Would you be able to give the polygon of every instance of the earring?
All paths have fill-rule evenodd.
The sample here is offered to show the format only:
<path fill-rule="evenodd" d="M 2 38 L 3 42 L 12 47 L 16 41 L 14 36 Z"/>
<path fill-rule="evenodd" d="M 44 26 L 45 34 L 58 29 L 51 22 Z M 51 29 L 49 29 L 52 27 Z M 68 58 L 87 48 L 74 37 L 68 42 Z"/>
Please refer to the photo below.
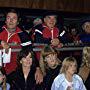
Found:
<path fill-rule="evenodd" d="M 19 62 L 22 64 L 22 61 Z"/>

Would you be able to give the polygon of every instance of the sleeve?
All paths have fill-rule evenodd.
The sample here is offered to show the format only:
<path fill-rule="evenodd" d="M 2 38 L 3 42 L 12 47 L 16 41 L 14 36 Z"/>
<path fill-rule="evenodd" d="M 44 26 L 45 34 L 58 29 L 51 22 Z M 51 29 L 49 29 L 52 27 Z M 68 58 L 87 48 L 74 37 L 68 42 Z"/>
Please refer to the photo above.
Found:
<path fill-rule="evenodd" d="M 42 32 L 44 28 L 43 28 L 42 24 L 40 24 L 34 27 L 35 31 L 35 43 L 43 43 L 43 37 Z"/>
<path fill-rule="evenodd" d="M 78 86 L 79 84 L 79 90 L 87 90 L 82 79 L 79 75 L 76 75 L 76 77 L 78 81 L 79 82 L 75 85 Z"/>
<path fill-rule="evenodd" d="M 55 89 L 56 87 L 54 81 L 51 87 L 51 90 L 57 90 Z"/>
<path fill-rule="evenodd" d="M 81 81 L 80 86 L 80 90 L 87 90 L 83 82 L 84 81 Z"/>

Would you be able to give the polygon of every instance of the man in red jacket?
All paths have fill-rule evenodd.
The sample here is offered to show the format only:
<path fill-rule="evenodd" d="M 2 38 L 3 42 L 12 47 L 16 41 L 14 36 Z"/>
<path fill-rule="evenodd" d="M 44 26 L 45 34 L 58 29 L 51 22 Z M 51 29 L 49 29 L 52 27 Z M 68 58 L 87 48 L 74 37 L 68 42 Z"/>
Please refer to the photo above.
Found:
<path fill-rule="evenodd" d="M 57 14 L 55 12 L 49 11 L 45 13 L 44 16 L 44 22 L 41 26 L 40 24 L 38 28 L 37 26 L 35 29 L 35 39 L 36 41 L 34 42 L 39 43 L 49 44 L 53 46 L 58 46 L 60 43 L 59 36 L 59 32 L 60 32 L 56 25 L 57 21 Z"/>
<path fill-rule="evenodd" d="M 7 24 L 2 27 L 2 32 L 0 34 L 1 45 L 2 45 L 4 49 L 8 49 L 9 47 L 8 43 L 12 43 L 17 44 L 21 42 L 19 37 L 18 34 L 20 31 L 21 33 L 21 29 L 17 26 L 18 22 L 18 16 L 17 12 L 13 9 L 7 13 L 6 17 L 6 21 L 4 22 Z M 6 73 L 7 74 L 8 74 L 15 70 L 16 66 L 17 66 L 16 61 L 16 53 L 14 52 L 12 52 L 11 55 L 10 63 L 5 63 L 4 65 Z"/>
<path fill-rule="evenodd" d="M 9 44 L 8 43 L 18 44 L 21 43 L 20 38 L 18 33 L 22 32 L 20 28 L 16 25 L 18 25 L 18 21 L 19 17 L 18 19 L 18 14 L 14 9 L 10 9 L 10 12 L 9 10 L 6 16 L 6 20 L 5 23 L 7 24 L 2 27 L 2 32 L 0 34 L 0 38 L 2 47 L 4 48 L 6 53 L 7 53 L 6 50 L 7 52 L 9 48 Z M 5 63 L 4 66 L 5 70 L 7 75 L 14 71 L 16 69 L 17 65 L 16 61 L 17 59 L 16 60 L 17 53 L 15 52 L 11 52 L 11 58 L 9 63 Z M 35 75 L 36 81 L 38 83 L 42 82 L 42 77 L 43 77 L 39 69 L 39 67 L 37 67 Z"/>

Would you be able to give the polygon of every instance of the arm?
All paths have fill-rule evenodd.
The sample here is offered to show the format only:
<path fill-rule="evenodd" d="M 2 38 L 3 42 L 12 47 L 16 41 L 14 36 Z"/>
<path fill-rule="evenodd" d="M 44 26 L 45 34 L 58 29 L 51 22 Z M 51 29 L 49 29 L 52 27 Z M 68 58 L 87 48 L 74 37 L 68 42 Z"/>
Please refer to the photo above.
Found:
<path fill-rule="evenodd" d="M 39 85 L 42 81 L 43 83 L 43 75 L 40 69 L 40 67 L 36 67 L 35 77 L 36 83 L 37 85 L 39 82 Z"/>

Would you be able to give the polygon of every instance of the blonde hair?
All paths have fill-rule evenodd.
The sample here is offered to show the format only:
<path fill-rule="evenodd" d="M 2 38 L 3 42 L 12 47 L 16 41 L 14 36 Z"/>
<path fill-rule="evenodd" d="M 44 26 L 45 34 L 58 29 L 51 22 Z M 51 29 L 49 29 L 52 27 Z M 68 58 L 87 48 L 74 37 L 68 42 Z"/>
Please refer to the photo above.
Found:
<path fill-rule="evenodd" d="M 83 50 L 82 62 L 81 66 L 85 65 L 90 68 L 90 47 L 84 47 Z"/>
<path fill-rule="evenodd" d="M 46 73 L 46 69 L 50 68 L 49 67 L 47 64 L 46 59 L 45 61 L 45 57 L 51 54 L 56 54 L 57 56 L 57 53 L 55 49 L 48 45 L 46 45 L 42 50 L 41 52 L 39 64 L 40 64 L 40 67 L 44 76 Z M 57 57 L 57 64 L 58 66 L 61 62 Z"/>
<path fill-rule="evenodd" d="M 76 63 L 76 67 L 77 69 L 77 62 L 75 58 L 73 57 L 66 57 L 62 63 L 62 67 L 61 68 L 60 73 L 67 73 L 65 72 L 69 69 L 68 68 L 70 65 L 71 64 L 75 62 Z M 76 71 L 77 71 L 78 70 L 76 70 Z"/>

